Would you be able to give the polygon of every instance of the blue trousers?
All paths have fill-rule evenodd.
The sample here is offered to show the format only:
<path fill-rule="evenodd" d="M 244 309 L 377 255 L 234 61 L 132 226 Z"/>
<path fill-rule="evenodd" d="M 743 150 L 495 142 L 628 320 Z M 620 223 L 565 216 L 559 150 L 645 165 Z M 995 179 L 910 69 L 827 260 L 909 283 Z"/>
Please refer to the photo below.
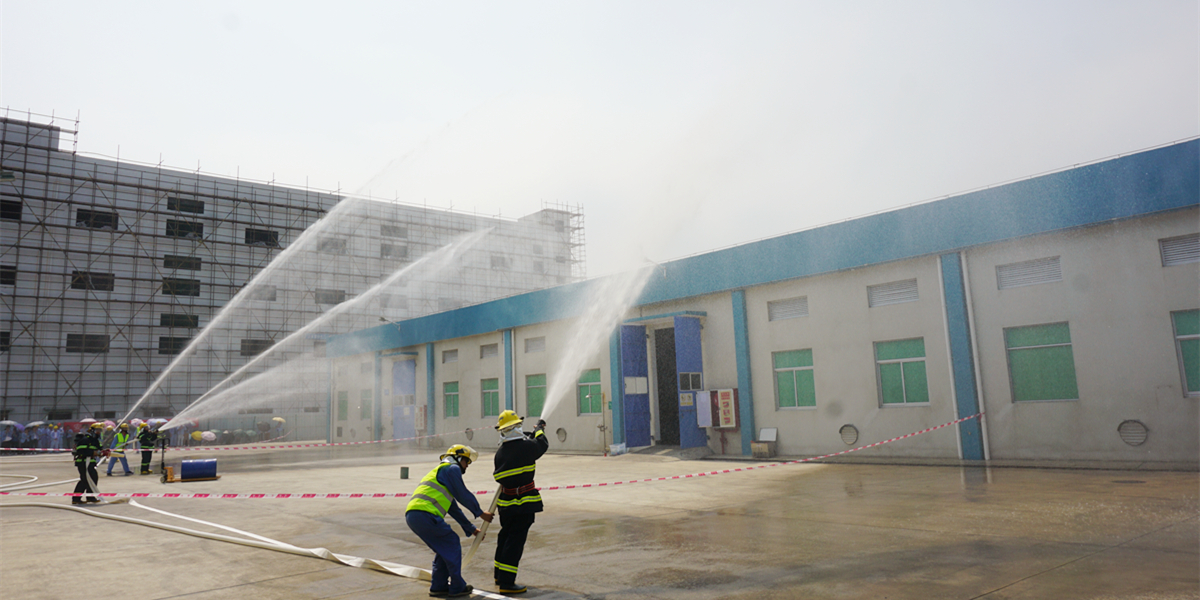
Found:
<path fill-rule="evenodd" d="M 462 561 L 461 554 L 461 543 L 458 536 L 444 519 L 432 513 L 420 510 L 406 511 L 406 521 L 410 529 L 435 552 L 432 570 L 431 592 L 441 592 L 458 593 L 465 589 L 466 583 L 461 574 Z"/>
<path fill-rule="evenodd" d="M 107 474 L 111 475 L 113 468 L 118 460 L 120 461 L 126 474 L 131 474 L 132 472 L 129 467 L 126 457 L 123 455 L 118 456 L 114 455 L 109 457 L 109 460 L 107 470 Z"/>

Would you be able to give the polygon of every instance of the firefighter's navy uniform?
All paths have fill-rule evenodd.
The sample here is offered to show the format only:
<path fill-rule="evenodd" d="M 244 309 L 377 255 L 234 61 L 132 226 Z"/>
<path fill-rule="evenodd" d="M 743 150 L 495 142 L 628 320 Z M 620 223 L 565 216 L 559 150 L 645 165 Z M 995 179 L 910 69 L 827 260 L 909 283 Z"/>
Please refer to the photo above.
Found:
<path fill-rule="evenodd" d="M 75 437 L 74 462 L 79 474 L 79 481 L 74 489 L 74 493 L 79 494 L 97 491 L 98 485 L 98 471 L 96 465 L 101 453 L 101 444 L 100 437 L 92 427 L 79 432 Z M 82 504 L 85 500 L 85 496 L 72 496 L 72 504 Z M 98 498 L 94 496 L 86 496 L 86 502 L 99 502 Z"/>
<path fill-rule="evenodd" d="M 496 453 L 494 460 L 495 467 L 494 478 L 502 487 L 497 503 L 501 529 L 497 537 L 497 545 L 494 564 L 494 577 L 502 592 L 524 591 L 523 587 L 516 584 L 518 569 L 529 529 L 534 522 L 536 513 L 543 511 L 543 502 L 534 482 L 536 462 L 548 449 L 549 443 L 541 425 L 531 433 L 526 433 L 521 437 L 504 441 Z"/>
<path fill-rule="evenodd" d="M 151 469 L 150 467 L 154 448 L 159 436 L 157 432 L 150 429 L 149 425 L 143 423 L 138 433 L 137 437 L 141 451 L 141 459 L 140 474 L 151 474 Z"/>
<path fill-rule="evenodd" d="M 430 595 L 437 597 L 457 597 L 469 595 L 474 589 L 462 577 L 461 545 L 458 538 L 444 518 L 449 515 L 458 522 L 467 536 L 474 535 L 477 529 L 465 516 L 459 506 L 459 502 L 477 518 L 484 514 L 473 494 L 467 490 L 462 479 L 462 471 L 457 457 L 466 457 L 468 465 L 471 459 L 466 452 L 478 456 L 473 449 L 455 444 L 447 453 L 442 455 L 440 464 L 423 477 L 406 508 L 405 518 L 410 529 L 436 553 L 432 566 Z M 461 447 L 464 453 L 456 452 Z"/>

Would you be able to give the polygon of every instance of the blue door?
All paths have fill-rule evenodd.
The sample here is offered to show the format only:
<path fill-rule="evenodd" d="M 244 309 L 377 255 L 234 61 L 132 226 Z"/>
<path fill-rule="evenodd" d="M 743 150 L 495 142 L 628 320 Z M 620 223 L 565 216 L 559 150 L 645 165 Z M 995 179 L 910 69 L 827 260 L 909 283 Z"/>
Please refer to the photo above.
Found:
<path fill-rule="evenodd" d="M 698 425 L 696 404 L 696 392 L 704 389 L 703 382 L 701 340 L 701 329 L 699 319 L 694 317 L 674 317 L 675 347 L 679 402 L 679 431 L 681 448 L 698 447 L 707 445 L 707 433 Z"/>
<path fill-rule="evenodd" d="M 416 436 L 415 419 L 416 415 L 415 396 L 416 377 L 415 373 L 416 365 L 415 360 L 402 360 L 393 362 L 392 367 L 392 388 L 393 406 L 392 410 L 393 438 L 410 438 Z"/>
<path fill-rule="evenodd" d="M 621 330 L 621 358 L 623 422 L 627 447 L 650 446 L 650 412 L 648 382 L 648 365 L 646 347 L 646 334 L 644 326 L 622 325 Z"/>

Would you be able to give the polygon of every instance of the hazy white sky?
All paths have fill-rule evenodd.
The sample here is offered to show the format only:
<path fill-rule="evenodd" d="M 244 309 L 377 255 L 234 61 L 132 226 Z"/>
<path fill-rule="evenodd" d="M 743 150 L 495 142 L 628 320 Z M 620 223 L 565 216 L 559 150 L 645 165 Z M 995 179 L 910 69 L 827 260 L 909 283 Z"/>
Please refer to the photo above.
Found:
<path fill-rule="evenodd" d="M 1200 132 L 1200 3 L 1195 0 L 1062 1 L 518 2 L 124 2 L 3 0 L 0 46 L 0 108 L 80 117 L 79 150 L 187 169 L 367 194 L 512 218 L 534 212 L 547 200 L 584 206 L 590 276 L 623 270 L 646 258 L 659 262 L 1195 136 Z"/>

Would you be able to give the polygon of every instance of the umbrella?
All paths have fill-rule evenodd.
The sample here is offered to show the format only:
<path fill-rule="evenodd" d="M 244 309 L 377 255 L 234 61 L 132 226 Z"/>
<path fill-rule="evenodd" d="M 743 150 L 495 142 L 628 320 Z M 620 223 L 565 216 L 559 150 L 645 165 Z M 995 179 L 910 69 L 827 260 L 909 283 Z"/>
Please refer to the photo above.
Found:
<path fill-rule="evenodd" d="M 191 439 L 195 440 L 196 441 L 201 441 L 202 439 L 202 432 L 198 431 L 193 431 L 190 435 Z"/>
<path fill-rule="evenodd" d="M 115 428 L 116 425 L 113 421 L 109 420 L 105 420 L 103 423 L 106 429 L 110 429 Z"/>
<path fill-rule="evenodd" d="M 140 419 L 136 418 L 135 418 L 130 421 L 132 427 L 137 427 L 141 425 L 144 421 Z"/>
<path fill-rule="evenodd" d="M 10 420 L 4 420 L 0 422 L 0 426 L 10 426 L 14 427 L 19 430 L 24 430 L 25 426 L 17 422 Z"/>
<path fill-rule="evenodd" d="M 85 424 L 89 424 L 97 422 L 97 420 L 91 417 L 80 420 L 79 423 Z"/>
<path fill-rule="evenodd" d="M 216 440 L 217 434 L 211 431 L 206 431 L 201 434 L 202 439 L 206 441 L 212 441 Z"/>
<path fill-rule="evenodd" d="M 272 420 L 281 423 L 286 423 L 285 419 L 281 417 L 273 417 Z"/>
<path fill-rule="evenodd" d="M 43 421 L 35 421 L 26 424 L 26 427 L 35 427 L 45 425 L 47 424 Z"/>
<path fill-rule="evenodd" d="M 152 426 L 164 424 L 168 422 L 168 419 L 162 418 L 151 418 L 145 422 Z"/>

